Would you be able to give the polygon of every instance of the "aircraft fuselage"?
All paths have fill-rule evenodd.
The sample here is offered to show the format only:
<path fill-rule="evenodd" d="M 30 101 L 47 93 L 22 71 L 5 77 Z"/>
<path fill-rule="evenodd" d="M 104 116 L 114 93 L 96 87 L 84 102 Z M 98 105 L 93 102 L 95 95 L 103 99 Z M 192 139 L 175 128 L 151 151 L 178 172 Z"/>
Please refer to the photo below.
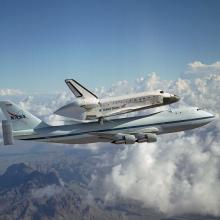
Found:
<path fill-rule="evenodd" d="M 119 134 L 130 134 L 135 133 L 135 139 L 137 134 L 148 133 L 154 133 L 157 135 L 187 130 L 199 127 L 209 123 L 213 120 L 214 116 L 211 114 L 197 108 L 188 108 L 186 109 L 181 109 L 173 111 L 163 111 L 152 114 L 151 115 L 117 119 L 109 121 L 105 121 L 102 125 L 97 122 L 92 122 L 69 125 L 54 126 L 37 129 L 28 131 L 24 131 L 14 132 L 14 138 L 22 140 L 28 140 L 59 143 L 74 144 L 93 143 L 98 142 L 112 142 L 112 139 L 107 137 L 107 135 L 112 136 Z M 102 134 L 106 134 L 103 138 Z"/>

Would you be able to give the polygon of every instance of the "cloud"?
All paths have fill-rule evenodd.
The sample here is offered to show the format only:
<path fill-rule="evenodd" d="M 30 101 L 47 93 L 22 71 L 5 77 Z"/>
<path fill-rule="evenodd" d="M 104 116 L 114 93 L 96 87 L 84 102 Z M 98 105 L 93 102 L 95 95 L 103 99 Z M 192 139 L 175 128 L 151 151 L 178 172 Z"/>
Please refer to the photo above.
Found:
<path fill-rule="evenodd" d="M 193 62 L 188 64 L 188 69 L 184 72 L 183 77 L 185 78 L 200 77 L 202 76 L 215 74 L 220 75 L 220 61 L 217 61 L 211 64 L 207 64 L 203 63 L 200 61 L 195 61 Z"/>
<path fill-rule="evenodd" d="M 205 71 L 210 70 L 220 70 L 220 61 L 217 61 L 211 64 L 205 64 L 199 61 L 195 61 L 192 63 L 188 64 L 189 70 L 193 71 L 191 72 L 196 72 L 202 70 L 204 71 L 207 70 Z"/>
<path fill-rule="evenodd" d="M 24 93 L 20 90 L 16 89 L 12 89 L 6 88 L 8 89 L 0 89 L 0 96 L 10 96 L 21 95 Z"/>
<path fill-rule="evenodd" d="M 198 135 L 193 134 L 188 137 L 182 134 L 181 136 L 171 135 L 161 139 L 157 144 L 138 144 L 134 146 L 127 146 L 123 151 L 119 151 L 113 160 L 115 164 L 112 168 L 112 172 L 105 177 L 106 200 L 113 200 L 121 196 L 128 199 L 134 199 L 143 202 L 144 206 L 156 209 L 169 215 L 188 213 L 193 214 L 204 214 L 220 215 L 220 191 L 219 187 L 220 181 L 219 175 L 220 171 L 219 167 L 220 163 L 219 156 L 219 141 L 214 141 L 210 147 L 204 151 L 204 143 L 200 139 Z M 212 134 L 207 134 L 207 138 L 205 142 L 209 139 L 214 137 L 208 137 Z"/>

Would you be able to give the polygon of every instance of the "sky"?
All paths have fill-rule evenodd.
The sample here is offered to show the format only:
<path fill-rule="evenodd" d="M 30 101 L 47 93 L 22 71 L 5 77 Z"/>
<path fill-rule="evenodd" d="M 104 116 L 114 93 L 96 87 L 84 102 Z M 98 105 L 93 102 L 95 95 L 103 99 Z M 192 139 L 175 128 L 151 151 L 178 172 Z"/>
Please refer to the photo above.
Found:
<path fill-rule="evenodd" d="M 67 89 L 64 82 L 65 78 L 73 78 L 79 81 L 90 89 L 103 86 L 108 87 L 120 80 L 134 81 L 138 77 L 155 71 L 163 79 L 177 79 L 188 64 L 197 61 L 209 64 L 219 61 L 220 53 L 220 30 L 219 26 L 220 20 L 220 1 L 187 0 L 183 1 L 177 0 L 152 0 L 95 0 L 91 1 L 87 0 L 77 1 L 40 0 L 36 1 L 30 0 L 0 0 L 0 88 L 14 88 L 30 93 L 51 93 Z"/>

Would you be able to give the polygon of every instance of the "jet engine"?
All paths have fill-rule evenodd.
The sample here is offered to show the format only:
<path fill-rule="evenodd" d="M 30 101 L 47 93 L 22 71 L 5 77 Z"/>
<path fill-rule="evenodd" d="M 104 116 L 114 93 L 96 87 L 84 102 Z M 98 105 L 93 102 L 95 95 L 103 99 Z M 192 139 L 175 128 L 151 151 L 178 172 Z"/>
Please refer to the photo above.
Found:
<path fill-rule="evenodd" d="M 136 139 L 134 135 L 130 135 L 126 134 L 127 135 L 121 134 L 117 134 L 116 136 L 115 134 L 114 141 L 113 139 L 112 143 L 117 144 L 134 144 L 136 141 Z"/>
<path fill-rule="evenodd" d="M 157 140 L 157 135 L 153 133 L 148 133 L 150 134 L 140 134 L 136 135 L 137 141 L 139 143 L 147 142 L 150 143 L 158 141 Z"/>

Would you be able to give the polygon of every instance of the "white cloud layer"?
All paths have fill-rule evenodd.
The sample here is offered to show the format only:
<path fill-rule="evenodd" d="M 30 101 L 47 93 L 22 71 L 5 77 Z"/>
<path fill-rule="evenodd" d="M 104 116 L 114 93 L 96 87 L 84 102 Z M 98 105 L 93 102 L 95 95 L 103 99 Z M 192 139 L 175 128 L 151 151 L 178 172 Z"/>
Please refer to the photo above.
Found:
<path fill-rule="evenodd" d="M 188 67 L 187 71 L 184 72 L 183 76 L 186 77 L 192 78 L 193 77 L 200 77 L 208 74 L 209 75 L 215 74 L 220 75 L 220 61 L 217 61 L 211 64 L 207 64 L 203 63 L 200 61 L 195 61 L 189 64 L 188 63 Z"/>
<path fill-rule="evenodd" d="M 128 146 L 122 151 L 120 151 L 114 159 L 114 165 L 111 173 L 106 176 L 105 182 L 107 191 L 106 196 L 107 201 L 120 196 L 131 199 L 142 201 L 145 206 L 155 208 L 169 215 L 187 213 L 220 215 L 220 191 L 219 187 L 220 183 L 219 174 L 220 157 L 219 141 L 213 141 L 209 149 L 204 150 L 204 145 L 209 144 L 207 139 L 213 139 L 208 133 L 207 138 L 203 143 L 198 135 L 194 134 L 189 136 L 182 136 L 170 135 L 161 139 L 157 144 L 138 144 L 132 147 Z"/>
<path fill-rule="evenodd" d="M 23 93 L 23 92 L 19 90 L 15 89 L 11 89 L 7 88 L 8 89 L 0 89 L 0 96 L 7 96 L 22 95 Z"/>

